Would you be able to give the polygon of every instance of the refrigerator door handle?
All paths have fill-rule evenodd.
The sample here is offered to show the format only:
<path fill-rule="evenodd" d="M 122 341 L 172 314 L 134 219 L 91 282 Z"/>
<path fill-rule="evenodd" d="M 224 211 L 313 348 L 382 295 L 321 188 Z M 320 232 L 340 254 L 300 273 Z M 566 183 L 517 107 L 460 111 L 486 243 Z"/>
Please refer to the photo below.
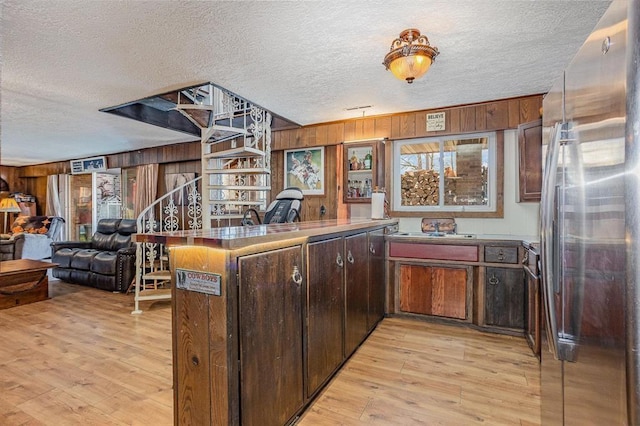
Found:
<path fill-rule="evenodd" d="M 559 331 L 560 319 L 556 310 L 556 294 L 562 301 L 564 297 L 564 291 L 559 257 L 563 250 L 562 243 L 562 220 L 554 214 L 563 202 L 563 183 L 558 181 L 558 168 L 561 147 L 568 146 L 575 148 L 570 137 L 569 124 L 565 122 L 555 124 L 553 129 L 545 165 L 541 203 L 541 256 L 543 296 L 545 301 L 545 312 L 547 340 L 549 344 L 549 349 L 556 359 L 572 362 L 576 361 L 577 351 L 576 337 Z"/>
<path fill-rule="evenodd" d="M 554 289 L 558 288 L 557 283 L 558 277 L 554 276 L 553 251 L 554 241 L 553 224 L 556 196 L 558 159 L 560 147 L 560 141 L 564 127 L 564 123 L 556 123 L 552 130 L 545 166 L 545 172 L 543 178 L 541 205 L 541 252 L 542 284 L 545 310 L 544 311 L 546 326 L 545 328 L 550 351 L 556 359 L 560 359 L 558 353 L 558 327 L 554 296 Z"/>

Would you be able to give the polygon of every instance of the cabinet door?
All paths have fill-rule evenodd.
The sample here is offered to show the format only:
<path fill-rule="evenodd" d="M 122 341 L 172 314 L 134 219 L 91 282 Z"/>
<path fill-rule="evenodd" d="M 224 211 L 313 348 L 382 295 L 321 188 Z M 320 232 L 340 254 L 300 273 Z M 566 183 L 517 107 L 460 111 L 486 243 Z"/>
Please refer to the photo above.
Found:
<path fill-rule="evenodd" d="M 240 257 L 238 261 L 239 293 L 240 388 L 241 424 L 283 425 L 302 407 L 304 400 L 303 392 L 302 305 L 302 276 L 295 273 L 295 268 L 302 274 L 302 251 L 300 246 L 265 253 Z"/>
<path fill-rule="evenodd" d="M 400 268 L 400 309 L 406 312 L 462 319 L 467 319 L 467 289 L 469 274 L 467 267 L 449 267 L 414 265 L 408 265 L 402 264 Z"/>
<path fill-rule="evenodd" d="M 529 268 L 525 268 L 525 273 L 526 299 L 527 299 L 525 317 L 526 317 L 525 330 L 525 336 L 530 347 L 536 356 L 540 357 L 540 323 L 541 319 L 540 296 L 540 284 L 539 277 L 533 274 Z"/>
<path fill-rule="evenodd" d="M 383 230 L 369 232 L 369 309 L 367 322 L 369 331 L 373 329 L 378 322 L 384 317 L 385 312 L 386 290 L 385 260 L 384 245 L 384 235 Z"/>
<path fill-rule="evenodd" d="M 486 297 L 485 304 L 485 321 L 487 325 L 492 325 L 502 327 L 524 329 L 524 293 L 523 270 L 520 268 L 501 268 L 487 267 L 486 272 L 485 293 Z"/>
<path fill-rule="evenodd" d="M 345 357 L 350 355 L 365 338 L 368 330 L 367 322 L 368 318 L 369 281 L 368 270 L 369 261 L 368 258 L 367 233 L 363 233 L 345 238 L 345 292 L 346 296 L 345 303 Z"/>
<path fill-rule="evenodd" d="M 542 177 L 542 120 L 535 120 L 537 121 L 522 124 L 518 126 L 519 168 L 519 201 L 540 201 L 541 197 Z"/>
<path fill-rule="evenodd" d="M 307 244 L 307 288 L 308 300 L 307 313 L 308 317 L 307 326 L 307 396 L 311 396 L 318 388 L 338 367 L 343 359 L 343 341 L 344 295 L 343 279 L 344 269 L 343 241 L 340 237 L 329 240 Z"/>

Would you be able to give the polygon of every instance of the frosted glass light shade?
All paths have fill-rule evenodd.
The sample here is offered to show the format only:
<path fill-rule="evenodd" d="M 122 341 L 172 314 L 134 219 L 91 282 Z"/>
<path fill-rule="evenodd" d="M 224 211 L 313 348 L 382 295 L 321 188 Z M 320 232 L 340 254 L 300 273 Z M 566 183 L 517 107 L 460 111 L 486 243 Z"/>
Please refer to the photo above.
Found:
<path fill-rule="evenodd" d="M 404 56 L 396 59 L 389 64 L 389 69 L 393 74 L 396 77 L 401 80 L 406 80 L 409 84 L 415 79 L 422 77 L 430 68 L 432 61 L 429 57 L 417 54 L 412 56 Z"/>
<path fill-rule="evenodd" d="M 420 34 L 420 31 L 416 29 L 407 29 L 400 33 L 399 37 L 393 41 L 389 52 L 384 58 L 383 65 L 394 74 L 397 78 L 411 83 L 416 79 L 422 77 L 429 69 L 439 52 L 437 48 L 431 46 L 426 36 Z"/>

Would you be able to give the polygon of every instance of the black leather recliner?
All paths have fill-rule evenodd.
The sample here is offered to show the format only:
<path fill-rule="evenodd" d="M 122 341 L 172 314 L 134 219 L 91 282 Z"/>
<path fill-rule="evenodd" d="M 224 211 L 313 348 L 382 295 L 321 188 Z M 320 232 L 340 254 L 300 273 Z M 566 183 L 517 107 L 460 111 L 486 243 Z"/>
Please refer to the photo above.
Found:
<path fill-rule="evenodd" d="M 257 224 L 251 219 L 251 212 L 255 215 L 258 224 L 289 223 L 301 220 L 300 217 L 301 202 L 304 198 L 302 190 L 296 187 L 288 187 L 279 193 L 274 201 L 270 203 L 265 212 L 263 221 L 261 220 L 257 210 L 250 208 L 245 211 L 241 223 L 244 226 Z"/>
<path fill-rule="evenodd" d="M 53 276 L 67 282 L 85 285 L 105 290 L 125 292 L 135 276 L 136 260 L 136 249 L 135 244 L 131 242 L 131 234 L 136 233 L 136 221 L 132 219 L 101 219 L 98 223 L 97 230 L 90 241 L 73 241 L 55 242 L 51 244 L 52 252 L 51 262 L 59 265 L 52 272 Z"/>

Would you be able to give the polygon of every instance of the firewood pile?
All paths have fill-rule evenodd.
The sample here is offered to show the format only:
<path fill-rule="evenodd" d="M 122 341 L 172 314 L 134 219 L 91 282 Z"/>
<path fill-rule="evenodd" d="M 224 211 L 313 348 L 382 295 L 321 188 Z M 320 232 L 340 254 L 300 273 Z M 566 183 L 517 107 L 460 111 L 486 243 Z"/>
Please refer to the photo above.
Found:
<path fill-rule="evenodd" d="M 439 201 L 439 174 L 433 170 L 419 170 L 417 171 L 411 171 L 404 173 L 401 177 L 401 197 L 403 206 L 415 206 L 438 205 Z"/>

